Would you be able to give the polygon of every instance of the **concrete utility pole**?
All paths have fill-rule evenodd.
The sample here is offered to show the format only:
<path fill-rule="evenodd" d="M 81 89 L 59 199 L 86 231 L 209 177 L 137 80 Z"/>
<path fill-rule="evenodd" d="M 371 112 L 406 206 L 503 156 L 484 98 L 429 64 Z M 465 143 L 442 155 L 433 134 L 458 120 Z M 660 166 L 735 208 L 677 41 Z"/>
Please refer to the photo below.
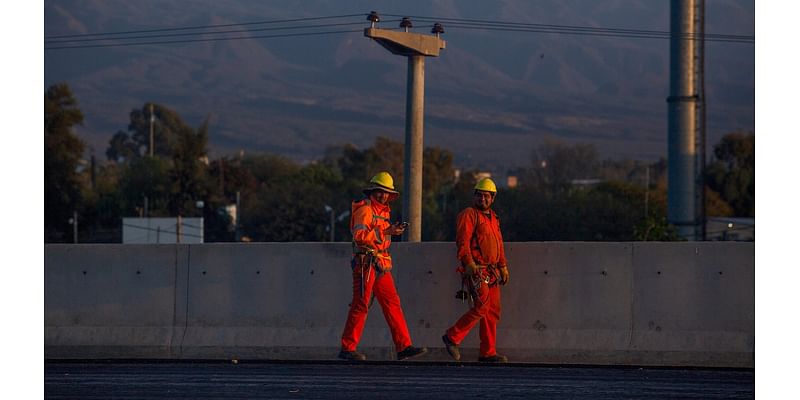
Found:
<path fill-rule="evenodd" d="M 698 222 L 696 212 L 697 142 L 696 138 L 697 126 L 697 93 L 695 69 L 695 50 L 696 42 L 694 38 L 697 8 L 694 0 L 671 0 L 670 37 L 670 95 L 667 100 L 668 104 L 668 220 L 677 227 L 680 236 L 689 240 L 697 240 L 695 229 Z"/>
<path fill-rule="evenodd" d="M 400 32 L 375 28 L 375 24 L 381 19 L 373 10 L 367 18 L 371 23 L 371 27 L 365 29 L 364 35 L 374 40 L 394 54 L 408 57 L 408 64 L 405 145 L 404 186 L 402 194 L 403 218 L 411 224 L 404 235 L 405 240 L 411 242 L 421 242 L 421 213 L 423 150 L 424 78 L 424 57 L 435 57 L 439 55 L 440 50 L 445 48 L 446 42 L 440 39 L 439 35 L 445 31 L 438 22 L 432 31 L 436 36 L 426 35 L 407 32 L 413 26 L 409 18 L 404 17 L 400 25 L 406 31 Z"/>

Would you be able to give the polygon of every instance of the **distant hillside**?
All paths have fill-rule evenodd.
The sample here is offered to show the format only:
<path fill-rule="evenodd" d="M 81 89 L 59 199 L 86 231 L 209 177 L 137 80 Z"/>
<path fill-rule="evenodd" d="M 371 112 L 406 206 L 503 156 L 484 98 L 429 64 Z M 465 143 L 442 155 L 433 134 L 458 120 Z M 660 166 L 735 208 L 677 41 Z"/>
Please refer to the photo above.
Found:
<path fill-rule="evenodd" d="M 358 33 L 321 36 L 45 51 L 45 86 L 63 80 L 71 85 L 87 120 L 79 133 L 102 155 L 112 134 L 127 126 L 129 112 L 149 101 L 160 102 L 178 111 L 190 124 L 197 125 L 210 115 L 210 143 L 214 154 L 244 150 L 280 153 L 299 160 L 317 159 L 328 145 L 348 142 L 368 146 L 378 134 L 402 140 L 404 128 L 406 63 Z M 528 163 L 532 149 L 544 136 L 594 143 L 604 156 L 650 159 L 666 156 L 666 125 L 669 48 L 668 40 L 639 39 L 452 29 L 445 24 L 447 47 L 439 58 L 426 60 L 425 143 L 452 149 L 458 164 L 496 170 Z M 305 1 L 159 1 L 45 1 L 45 36 L 195 26 L 361 13 L 374 9 L 383 13 L 668 31 L 669 3 L 631 0 L 452 2 L 349 2 Z M 710 144 L 732 129 L 754 130 L 754 45 L 708 43 L 706 63 Z M 707 1 L 707 32 L 754 34 L 753 1 Z M 347 29 L 364 28 L 368 23 L 360 16 L 345 20 L 364 23 Z"/>

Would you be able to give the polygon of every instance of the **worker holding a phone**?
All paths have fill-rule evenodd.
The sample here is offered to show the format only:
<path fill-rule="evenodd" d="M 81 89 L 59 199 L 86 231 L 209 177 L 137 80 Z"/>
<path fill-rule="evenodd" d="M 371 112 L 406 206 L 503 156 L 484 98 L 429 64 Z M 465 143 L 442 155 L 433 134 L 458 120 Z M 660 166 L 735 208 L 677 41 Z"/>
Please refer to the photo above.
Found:
<path fill-rule="evenodd" d="M 352 202 L 350 226 L 353 238 L 353 257 L 351 262 L 353 283 L 353 295 L 341 341 L 341 350 L 338 357 L 346 360 L 363 361 L 367 357 L 356 350 L 367 318 L 370 301 L 373 296 L 379 303 L 390 329 L 398 360 L 402 360 L 419 356 L 427 352 L 426 347 L 418 348 L 413 346 L 391 272 L 393 266 L 389 248 L 391 244 L 391 237 L 401 235 L 409 224 L 404 222 L 390 223 L 390 203 L 398 197 L 399 193 L 394 188 L 393 179 L 388 172 L 379 172 L 370 181 L 370 185 L 363 190 L 365 198 Z"/>

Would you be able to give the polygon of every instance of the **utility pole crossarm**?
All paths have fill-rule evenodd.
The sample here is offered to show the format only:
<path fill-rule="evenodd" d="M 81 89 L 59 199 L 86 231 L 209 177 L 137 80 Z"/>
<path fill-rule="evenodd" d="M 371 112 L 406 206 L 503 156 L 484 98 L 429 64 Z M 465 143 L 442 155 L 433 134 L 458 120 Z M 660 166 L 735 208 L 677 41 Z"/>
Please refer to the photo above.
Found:
<path fill-rule="evenodd" d="M 404 232 L 404 240 L 411 242 L 420 242 L 422 229 L 422 185 L 423 151 L 424 83 L 424 57 L 438 57 L 441 49 L 445 49 L 446 41 L 439 39 L 444 30 L 440 23 L 435 24 L 431 32 L 435 36 L 408 32 L 413 25 L 411 19 L 405 16 L 399 25 L 406 30 L 402 32 L 375 28 L 375 24 L 380 21 L 379 15 L 373 10 L 367 18 L 372 25 L 364 30 L 364 36 L 373 39 L 393 54 L 407 57 L 408 63 L 405 142 L 404 159 L 403 209 L 402 214 L 404 219 L 410 223 L 409 229 Z"/>
<path fill-rule="evenodd" d="M 441 49 L 445 49 L 446 45 L 446 41 L 434 36 L 408 32 L 399 32 L 385 29 L 373 28 L 365 28 L 364 32 L 364 36 L 372 39 L 394 54 L 405 56 L 413 56 L 417 55 L 438 57 Z"/>

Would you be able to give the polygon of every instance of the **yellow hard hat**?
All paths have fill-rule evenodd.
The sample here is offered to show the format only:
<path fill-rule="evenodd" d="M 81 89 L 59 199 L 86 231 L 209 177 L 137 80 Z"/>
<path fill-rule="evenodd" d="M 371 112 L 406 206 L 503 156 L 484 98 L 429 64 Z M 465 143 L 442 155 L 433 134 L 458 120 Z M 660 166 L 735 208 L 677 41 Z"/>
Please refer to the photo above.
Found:
<path fill-rule="evenodd" d="M 495 183 L 489 178 L 484 178 L 477 182 L 477 183 L 474 188 L 474 190 L 478 190 L 483 191 L 494 193 L 496 194 L 497 191 Z"/>
<path fill-rule="evenodd" d="M 391 194 L 390 200 L 394 200 L 399 194 L 399 192 L 395 190 L 392 176 L 388 172 L 382 171 L 372 177 L 370 181 L 370 186 L 362 190 L 366 196 L 373 190 L 381 190 Z"/>

